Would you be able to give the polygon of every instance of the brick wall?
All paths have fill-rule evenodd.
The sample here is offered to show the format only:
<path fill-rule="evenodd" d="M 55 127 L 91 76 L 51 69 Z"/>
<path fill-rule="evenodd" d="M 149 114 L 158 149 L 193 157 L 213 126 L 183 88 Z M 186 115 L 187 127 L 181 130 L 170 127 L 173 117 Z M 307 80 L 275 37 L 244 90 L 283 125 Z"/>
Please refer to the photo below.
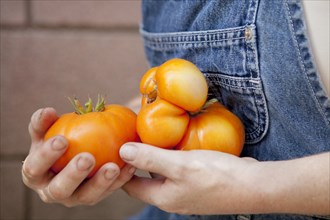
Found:
<path fill-rule="evenodd" d="M 138 92 L 138 83 L 141 76 L 148 67 L 145 59 L 141 40 L 138 31 L 138 25 L 140 18 L 140 2 L 136 0 L 115 1 L 110 0 L 0 0 L 1 43 L 0 48 L 1 94 L 1 201 L 0 219 L 124 219 L 140 210 L 145 205 L 129 197 L 122 191 L 117 192 L 107 199 L 93 207 L 78 207 L 69 209 L 59 205 L 43 204 L 37 195 L 22 184 L 20 172 L 21 162 L 27 154 L 30 146 L 30 140 L 27 128 L 32 113 L 39 108 L 47 106 L 55 107 L 59 114 L 71 111 L 71 107 L 66 98 L 75 95 L 86 101 L 88 96 L 95 98 L 99 93 L 106 95 L 106 101 L 131 106 L 132 101 Z"/>

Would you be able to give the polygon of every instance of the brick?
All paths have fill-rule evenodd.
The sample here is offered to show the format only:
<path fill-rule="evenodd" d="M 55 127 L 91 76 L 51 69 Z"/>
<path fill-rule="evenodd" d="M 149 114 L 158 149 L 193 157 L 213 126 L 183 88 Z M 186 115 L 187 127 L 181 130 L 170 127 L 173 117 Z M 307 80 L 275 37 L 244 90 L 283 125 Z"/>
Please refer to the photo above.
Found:
<path fill-rule="evenodd" d="M 0 188 L 1 202 L 0 219 L 9 220 L 24 219 L 25 209 L 25 192 L 26 188 L 23 184 L 21 178 L 21 171 L 20 173 L 21 165 L 21 161 L 13 161 L 7 160 L 5 161 L 1 160 L 0 165 L 1 169 L 0 170 Z"/>
<path fill-rule="evenodd" d="M 24 25 L 26 22 L 26 7 L 25 9 L 26 4 L 24 0 L 1 0 L 0 3 L 0 21 L 1 25 Z"/>
<path fill-rule="evenodd" d="M 59 26 L 107 27 L 137 27 L 139 23 L 141 10 L 140 9 L 140 0 L 116 1 L 90 1 L 80 0 L 70 1 L 56 0 L 48 1 L 32 0 L 32 13 L 33 23 L 38 25 Z"/>
<path fill-rule="evenodd" d="M 27 129 L 32 113 L 40 107 L 52 106 L 61 114 L 72 110 L 71 106 L 66 97 L 75 95 L 83 101 L 87 100 L 88 96 L 95 99 L 99 93 L 105 95 L 108 103 L 126 104 L 139 93 L 139 80 L 148 67 L 144 55 L 143 47 L 138 33 L 126 32 L 119 33 L 115 32 L 61 31 L 7 30 L 1 32 L 0 58 L 1 84 L 1 155 L 27 154 L 30 146 L 30 140 Z"/>
<path fill-rule="evenodd" d="M 63 219 L 68 220 L 76 220 L 105 219 L 110 219 L 123 220 L 141 211 L 145 204 L 129 197 L 126 193 L 121 190 L 115 192 L 104 200 L 93 206 L 79 206 L 71 208 L 67 208 L 61 205 L 55 204 L 46 204 L 41 201 L 39 197 L 35 194 L 33 195 L 31 211 L 31 219 L 55 220 L 59 220 Z"/>

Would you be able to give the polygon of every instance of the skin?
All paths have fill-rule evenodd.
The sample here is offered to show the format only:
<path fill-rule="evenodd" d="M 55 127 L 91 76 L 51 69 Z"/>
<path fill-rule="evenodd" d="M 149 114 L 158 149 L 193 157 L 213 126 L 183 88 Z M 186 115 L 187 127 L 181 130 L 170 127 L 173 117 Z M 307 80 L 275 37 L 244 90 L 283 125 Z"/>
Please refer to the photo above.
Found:
<path fill-rule="evenodd" d="M 29 126 L 29 131 L 32 143 L 30 151 L 23 164 L 22 169 L 22 175 L 23 181 L 27 186 L 36 191 L 42 200 L 47 203 L 60 203 L 68 207 L 79 205 L 93 205 L 110 195 L 111 193 L 120 188 L 132 177 L 135 170 L 134 166 L 128 165 L 124 166 L 121 170 L 115 163 L 108 163 L 102 166 L 100 169 L 91 179 L 84 181 L 95 164 L 95 159 L 90 153 L 82 153 L 73 158 L 65 168 L 61 172 L 56 175 L 49 170 L 52 165 L 66 150 L 68 142 L 63 136 L 57 136 L 44 141 L 44 136 L 47 130 L 58 118 L 56 111 L 52 108 L 45 108 L 35 112 L 32 117 Z"/>
<path fill-rule="evenodd" d="M 29 129 L 32 141 L 30 152 L 25 161 L 22 168 L 23 181 L 29 187 L 36 191 L 44 202 L 60 203 L 67 206 L 82 205 L 93 205 L 121 187 L 131 196 L 170 212 L 186 214 L 279 213 L 313 214 L 330 215 L 330 166 L 330 152 L 293 160 L 270 162 L 260 162 L 250 158 L 241 158 L 220 152 L 199 150 L 191 151 L 176 151 L 163 149 L 140 143 L 128 143 L 121 148 L 120 155 L 128 164 L 121 171 L 116 165 L 111 163 L 104 165 L 93 178 L 81 184 L 94 164 L 94 160 L 91 155 L 83 153 L 74 158 L 65 169 L 55 176 L 47 170 L 66 149 L 66 140 L 62 137 L 57 137 L 43 143 L 43 135 L 48 128 L 57 118 L 55 109 L 47 108 L 36 112 L 32 117 Z M 133 176 L 136 167 L 137 168 L 157 174 L 158 178 L 149 178 Z"/>
<path fill-rule="evenodd" d="M 120 153 L 122 158 L 131 165 L 143 170 L 162 175 L 164 178 L 151 179 L 139 177 L 135 177 L 124 186 L 124 190 L 131 196 L 158 207 L 166 211 L 183 214 L 235 214 L 239 213 L 250 214 L 273 213 L 315 214 L 326 215 L 330 214 L 330 152 L 294 160 L 273 162 L 259 162 L 251 158 L 241 158 L 220 152 L 210 151 L 182 151 L 178 152 L 161 149 L 143 144 L 132 143 L 122 146 Z"/>

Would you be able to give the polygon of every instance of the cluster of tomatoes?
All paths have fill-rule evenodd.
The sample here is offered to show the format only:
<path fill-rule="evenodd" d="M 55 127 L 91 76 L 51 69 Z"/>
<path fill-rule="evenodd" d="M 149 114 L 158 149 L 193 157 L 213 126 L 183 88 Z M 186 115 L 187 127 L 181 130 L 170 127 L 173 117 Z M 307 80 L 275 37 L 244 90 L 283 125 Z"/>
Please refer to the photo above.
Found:
<path fill-rule="evenodd" d="M 84 109 L 76 99 L 72 101 L 76 108 L 76 112 L 65 114 L 58 119 L 47 132 L 45 140 L 59 134 L 64 135 L 69 141 L 69 148 L 65 153 L 52 167 L 53 171 L 58 172 L 77 154 L 81 152 L 90 152 L 96 158 L 96 165 L 89 176 L 93 175 L 104 163 L 111 161 L 122 167 L 124 163 L 119 156 L 119 149 L 125 142 L 138 141 L 166 149 L 189 150 L 198 149 L 215 150 L 239 156 L 244 144 L 244 126 L 238 118 L 215 99 L 207 100 L 208 94 L 208 87 L 205 77 L 195 65 L 187 60 L 174 58 L 157 67 L 153 67 L 145 73 L 140 82 L 140 91 L 142 95 L 141 109 L 137 115 L 126 107 L 118 105 L 104 105 L 104 100 L 100 99 L 95 109 L 93 110 L 91 100 Z"/>
<path fill-rule="evenodd" d="M 164 148 L 170 149 L 174 148 L 183 150 L 202 149 L 217 150 L 239 156 L 241 152 L 244 140 L 244 129 L 240 120 L 217 101 L 213 99 L 207 101 L 208 93 L 208 86 L 205 77 L 193 63 L 182 59 L 172 59 L 157 67 L 151 68 L 142 78 L 140 85 L 140 91 L 142 95 L 142 106 L 137 118 L 137 130 L 142 142 Z"/>

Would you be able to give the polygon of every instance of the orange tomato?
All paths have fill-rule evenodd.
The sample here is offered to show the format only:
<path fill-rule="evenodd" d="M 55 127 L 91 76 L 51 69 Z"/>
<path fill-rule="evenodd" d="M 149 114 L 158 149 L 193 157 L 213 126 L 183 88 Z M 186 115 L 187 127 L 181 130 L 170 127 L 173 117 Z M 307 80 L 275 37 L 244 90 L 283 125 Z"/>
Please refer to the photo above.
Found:
<path fill-rule="evenodd" d="M 143 143 L 151 144 L 163 148 L 172 148 L 178 144 L 181 140 L 186 130 L 189 120 L 189 116 L 187 112 L 183 109 L 167 102 L 161 99 L 157 98 L 154 102 L 145 105 L 138 114 L 137 121 L 137 131 Z"/>
<path fill-rule="evenodd" d="M 144 104 L 150 103 L 154 101 L 157 97 L 157 86 L 155 77 L 158 67 L 153 67 L 144 74 L 140 82 L 140 92 L 143 96 L 141 101 L 141 105 L 144 106 Z"/>
<path fill-rule="evenodd" d="M 142 106 L 140 111 L 137 116 L 137 130 L 142 142 L 163 148 L 187 150 L 198 149 L 217 150 L 239 156 L 242 150 L 244 143 L 244 127 L 239 118 L 228 110 L 222 105 L 214 100 L 207 101 L 208 88 L 206 80 L 204 76 L 193 63 L 182 59 L 173 59 L 164 63 L 158 67 L 154 67 L 145 73 L 140 82 L 140 91 L 142 94 Z"/>
<path fill-rule="evenodd" d="M 88 176 L 89 177 L 93 176 L 102 165 L 108 162 L 115 162 L 119 167 L 123 167 L 125 163 L 122 160 L 119 155 L 119 149 L 124 143 L 132 141 L 137 141 L 138 137 L 136 131 L 136 114 L 126 107 L 118 105 L 107 105 L 103 107 L 98 104 L 102 111 L 92 112 L 90 106 L 88 111 L 77 113 L 76 112 L 64 114 L 50 127 L 45 136 L 45 140 L 57 135 L 62 135 L 66 137 L 69 142 L 68 150 L 55 162 L 51 169 L 56 173 L 60 172 L 76 154 L 83 152 L 90 152 L 95 158 L 96 162 L 95 166 Z M 79 112 L 80 110 L 84 111 L 80 104 Z"/>
<path fill-rule="evenodd" d="M 216 102 L 207 107 L 201 112 L 191 116 L 187 130 L 184 135 L 181 141 L 177 146 L 177 149 L 186 150 L 200 149 L 209 150 L 217 150 L 223 152 L 232 154 L 238 156 L 240 155 L 244 144 L 245 136 L 244 127 L 240 119 L 228 110 L 221 104 L 218 102 Z"/>

